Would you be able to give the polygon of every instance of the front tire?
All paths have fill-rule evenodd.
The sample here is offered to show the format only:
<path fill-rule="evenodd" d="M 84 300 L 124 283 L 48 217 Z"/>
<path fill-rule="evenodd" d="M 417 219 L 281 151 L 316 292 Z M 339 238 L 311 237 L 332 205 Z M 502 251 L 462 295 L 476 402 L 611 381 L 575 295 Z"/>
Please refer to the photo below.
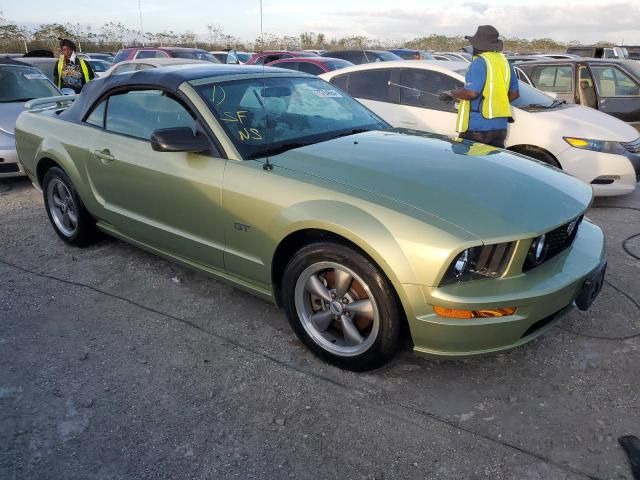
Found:
<path fill-rule="evenodd" d="M 55 231 L 60 238 L 67 243 L 76 246 L 86 246 L 93 242 L 96 232 L 94 220 L 84 207 L 74 186 L 66 173 L 58 167 L 52 167 L 46 173 L 43 179 L 43 192 L 45 207 L 50 221 Z"/>
<path fill-rule="evenodd" d="M 537 148 L 528 146 L 524 146 L 514 151 L 515 151 L 555 167 L 562 170 L 561 166 L 557 159 L 550 153 L 544 150 Z"/>
<path fill-rule="evenodd" d="M 395 292 L 387 279 L 373 263 L 358 251 L 340 244 L 323 242 L 308 245 L 296 253 L 285 268 L 282 285 L 283 304 L 290 324 L 297 335 L 307 347 L 322 359 L 341 368 L 358 371 L 368 370 L 382 365 L 392 357 L 398 348 L 401 325 L 401 311 Z"/>

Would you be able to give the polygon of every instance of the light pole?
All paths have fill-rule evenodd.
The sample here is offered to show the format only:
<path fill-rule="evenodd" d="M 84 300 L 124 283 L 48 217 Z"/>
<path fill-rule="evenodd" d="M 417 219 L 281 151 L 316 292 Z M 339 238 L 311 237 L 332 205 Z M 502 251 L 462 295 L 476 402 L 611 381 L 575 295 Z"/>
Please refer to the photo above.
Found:
<path fill-rule="evenodd" d="M 141 1 L 143 0 L 138 0 L 139 8 L 139 14 L 140 24 L 142 39 L 142 44 L 143 48 L 145 45 L 144 32 L 142 20 Z"/>

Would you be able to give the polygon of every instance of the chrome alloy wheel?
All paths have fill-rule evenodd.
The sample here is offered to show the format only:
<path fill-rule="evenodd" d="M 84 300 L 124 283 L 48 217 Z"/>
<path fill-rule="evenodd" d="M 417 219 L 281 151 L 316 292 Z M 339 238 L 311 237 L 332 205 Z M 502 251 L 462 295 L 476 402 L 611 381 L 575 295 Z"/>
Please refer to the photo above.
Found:
<path fill-rule="evenodd" d="M 318 262 L 306 268 L 299 277 L 296 283 L 294 296 L 297 313 L 305 330 L 317 344 L 333 354 L 346 357 L 357 356 L 368 350 L 376 340 L 380 326 L 379 312 L 375 299 L 366 283 L 352 270 L 342 265 L 331 262 Z"/>
<path fill-rule="evenodd" d="M 50 214 L 56 226 L 61 233 L 67 237 L 72 237 L 78 231 L 78 209 L 70 190 L 60 178 L 54 178 L 47 184 L 47 198 Z"/>

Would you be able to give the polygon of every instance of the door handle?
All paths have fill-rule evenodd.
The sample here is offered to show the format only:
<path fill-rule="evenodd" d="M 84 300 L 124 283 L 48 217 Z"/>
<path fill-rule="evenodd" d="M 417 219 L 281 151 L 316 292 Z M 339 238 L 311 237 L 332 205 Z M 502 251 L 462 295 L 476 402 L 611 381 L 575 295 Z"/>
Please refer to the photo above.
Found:
<path fill-rule="evenodd" d="M 110 151 L 108 149 L 104 149 L 102 150 L 96 150 L 93 152 L 95 157 L 99 159 L 104 163 L 109 162 L 115 161 L 115 157 L 111 155 Z"/>

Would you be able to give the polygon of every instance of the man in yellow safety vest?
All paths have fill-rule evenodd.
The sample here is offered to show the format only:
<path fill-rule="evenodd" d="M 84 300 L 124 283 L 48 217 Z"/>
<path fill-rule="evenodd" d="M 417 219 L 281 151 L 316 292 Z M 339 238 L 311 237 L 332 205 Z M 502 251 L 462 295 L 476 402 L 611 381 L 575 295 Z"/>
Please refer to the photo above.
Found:
<path fill-rule="evenodd" d="M 464 88 L 441 93 L 440 98 L 444 101 L 459 100 L 456 129 L 460 137 L 504 149 L 508 123 L 511 119 L 511 102 L 519 97 L 518 79 L 513 68 L 502 53 L 503 43 L 499 38 L 499 33 L 492 25 L 479 26 L 474 36 L 465 36 L 472 45 L 474 58 L 466 73 Z"/>
<path fill-rule="evenodd" d="M 76 46 L 73 41 L 66 39 L 60 39 L 60 46 L 62 54 L 55 66 L 54 71 L 54 81 L 59 89 L 66 88 L 72 89 L 76 94 L 79 93 L 84 85 L 95 77 L 95 75 L 89 63 L 82 59 L 77 57 L 76 52 Z"/>

